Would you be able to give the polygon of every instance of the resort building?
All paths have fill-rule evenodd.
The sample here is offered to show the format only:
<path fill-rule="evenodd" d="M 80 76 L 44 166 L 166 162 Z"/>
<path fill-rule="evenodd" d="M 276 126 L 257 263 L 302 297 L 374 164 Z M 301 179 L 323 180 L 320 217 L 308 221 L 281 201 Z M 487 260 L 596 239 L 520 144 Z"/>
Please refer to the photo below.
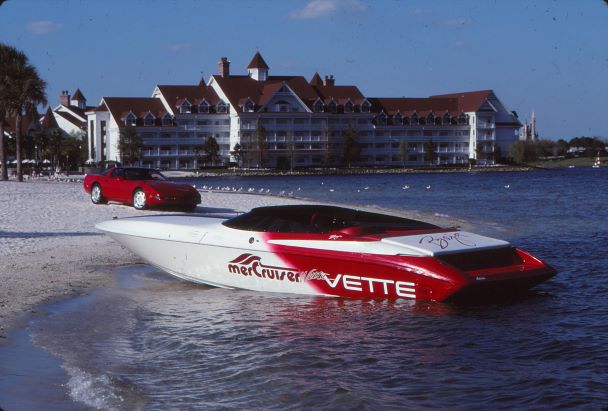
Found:
<path fill-rule="evenodd" d="M 121 161 L 117 146 L 121 130 L 131 125 L 143 139 L 142 165 L 148 167 L 178 169 L 193 169 L 208 165 L 237 164 L 246 167 L 277 167 L 282 168 L 334 166 L 348 164 L 364 166 L 419 166 L 431 164 L 451 165 L 466 164 L 471 158 L 482 164 L 491 164 L 509 151 L 509 146 L 519 138 L 520 123 L 515 114 L 507 109 L 492 90 L 477 91 L 432 96 L 425 98 L 393 98 L 367 97 L 355 85 L 337 85 L 334 76 L 321 77 L 317 72 L 309 81 L 302 76 L 271 76 L 269 66 L 258 52 L 247 67 L 247 74 L 231 75 L 229 59 L 222 57 L 218 64 L 218 73 L 196 85 L 157 85 L 148 98 L 120 98 L 104 97 L 95 109 L 87 111 L 89 157 L 97 162 L 106 160 Z M 211 160 L 205 148 L 210 139 L 215 139 L 218 158 Z"/>

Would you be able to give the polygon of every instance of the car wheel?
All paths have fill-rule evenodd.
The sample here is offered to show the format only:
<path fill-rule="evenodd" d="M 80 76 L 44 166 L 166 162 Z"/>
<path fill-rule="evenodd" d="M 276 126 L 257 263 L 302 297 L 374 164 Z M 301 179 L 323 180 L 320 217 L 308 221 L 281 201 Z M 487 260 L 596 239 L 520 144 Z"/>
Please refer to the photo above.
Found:
<path fill-rule="evenodd" d="M 103 196 L 101 187 L 99 184 L 95 184 L 92 186 L 91 193 L 91 201 L 95 204 L 102 204 L 106 203 L 106 201 Z"/>
<path fill-rule="evenodd" d="M 133 194 L 133 199 L 132 203 L 134 208 L 140 210 L 142 210 L 146 208 L 146 195 L 143 189 L 137 189 Z"/>

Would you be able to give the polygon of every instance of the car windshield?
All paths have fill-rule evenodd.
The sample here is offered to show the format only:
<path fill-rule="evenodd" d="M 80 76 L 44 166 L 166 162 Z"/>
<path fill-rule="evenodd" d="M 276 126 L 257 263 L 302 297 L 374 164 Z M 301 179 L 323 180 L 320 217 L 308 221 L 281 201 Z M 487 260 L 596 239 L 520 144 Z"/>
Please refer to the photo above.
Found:
<path fill-rule="evenodd" d="M 159 172 L 155 170 L 149 169 L 125 169 L 124 172 L 125 180 L 166 180 L 166 177 Z"/>

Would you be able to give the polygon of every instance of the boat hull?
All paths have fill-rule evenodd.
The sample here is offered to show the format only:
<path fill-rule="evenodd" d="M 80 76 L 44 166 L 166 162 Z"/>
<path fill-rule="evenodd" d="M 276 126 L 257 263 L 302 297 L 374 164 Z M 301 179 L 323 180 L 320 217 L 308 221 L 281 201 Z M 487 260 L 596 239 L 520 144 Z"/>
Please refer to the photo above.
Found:
<path fill-rule="evenodd" d="M 239 233 L 232 233 L 231 242 L 225 241 L 226 233 L 195 229 L 183 235 L 169 234 L 164 238 L 158 238 L 106 231 L 113 238 L 152 265 L 183 280 L 219 287 L 258 291 L 357 298 L 414 299 L 439 301 L 473 299 L 510 294 L 529 288 L 549 278 L 556 273 L 553 269 L 520 250 L 516 251 L 523 257 L 520 264 L 492 269 L 464 271 L 429 256 L 410 256 L 314 249 L 276 245 L 264 235 L 247 233 L 243 238 L 239 238 Z M 247 248 L 227 245 L 234 244 L 248 244 Z"/>

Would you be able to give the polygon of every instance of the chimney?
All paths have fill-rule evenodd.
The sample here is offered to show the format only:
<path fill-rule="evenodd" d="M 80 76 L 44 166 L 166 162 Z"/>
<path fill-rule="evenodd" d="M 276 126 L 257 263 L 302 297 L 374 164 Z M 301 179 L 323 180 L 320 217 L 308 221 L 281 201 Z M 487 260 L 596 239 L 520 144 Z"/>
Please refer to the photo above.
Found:
<path fill-rule="evenodd" d="M 230 61 L 226 58 L 228 57 L 222 57 L 218 64 L 219 68 L 219 75 L 224 78 L 230 77 L 230 73 L 229 69 Z"/>
<path fill-rule="evenodd" d="M 61 93 L 60 98 L 60 104 L 65 106 L 68 107 L 70 106 L 70 96 L 68 91 L 67 90 L 63 90 Z"/>
<path fill-rule="evenodd" d="M 324 85 L 327 86 L 334 86 L 335 84 L 335 80 L 333 75 L 329 75 L 331 76 L 325 76 Z"/>

